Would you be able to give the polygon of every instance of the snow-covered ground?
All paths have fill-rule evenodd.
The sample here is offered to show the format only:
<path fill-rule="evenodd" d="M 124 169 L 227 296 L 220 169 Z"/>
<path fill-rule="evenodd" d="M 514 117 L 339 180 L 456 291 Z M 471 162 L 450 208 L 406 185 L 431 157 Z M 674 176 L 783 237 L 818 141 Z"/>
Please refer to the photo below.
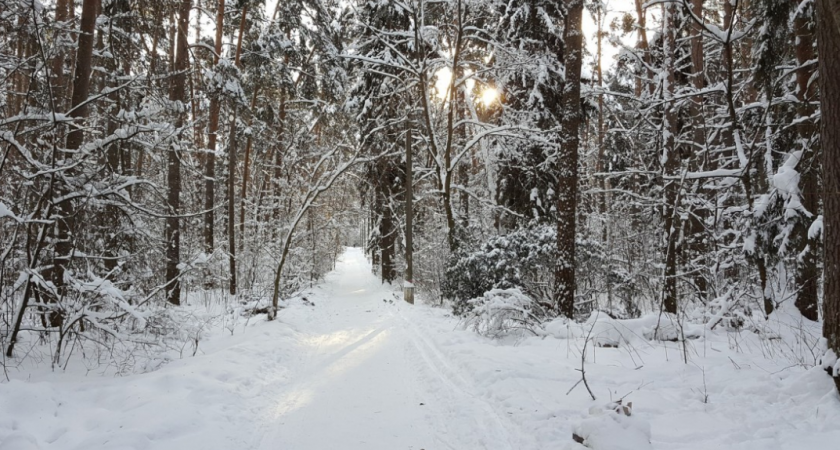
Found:
<path fill-rule="evenodd" d="M 615 348 L 588 347 L 585 370 L 596 401 L 592 401 L 582 383 L 572 389 L 580 378 L 582 338 L 562 339 L 563 330 L 556 326 L 551 336 L 490 340 L 465 329 L 443 309 L 403 304 L 392 288 L 380 285 L 360 249 L 350 248 L 322 286 L 306 294 L 307 301 L 291 302 L 274 323 L 254 319 L 232 330 L 219 327 L 214 335 L 203 340 L 195 357 L 186 356 L 150 373 L 120 377 L 40 370 L 10 372 L 11 381 L 0 383 L 0 450 L 59 449 L 237 449 L 289 450 L 420 449 L 582 449 L 572 439 L 572 430 L 588 418 L 590 409 L 621 398 L 633 404 L 633 418 L 649 425 L 653 449 L 840 449 L 840 401 L 827 374 L 795 364 L 808 349 L 793 348 L 790 339 L 776 339 L 749 333 L 706 332 L 687 344 L 688 364 L 681 343 L 650 342 L 640 336 Z M 588 325 L 571 325 L 566 334 L 579 337 Z M 616 445 L 633 442 L 614 435 Z"/>

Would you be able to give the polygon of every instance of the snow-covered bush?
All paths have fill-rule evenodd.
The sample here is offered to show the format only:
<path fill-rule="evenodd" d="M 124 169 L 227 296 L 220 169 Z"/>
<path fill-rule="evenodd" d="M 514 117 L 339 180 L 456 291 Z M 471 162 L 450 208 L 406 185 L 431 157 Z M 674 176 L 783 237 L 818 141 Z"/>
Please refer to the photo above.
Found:
<path fill-rule="evenodd" d="M 551 292 L 553 281 L 553 266 L 556 259 L 556 233 L 553 227 L 548 225 L 539 225 L 514 231 L 506 235 L 491 237 L 488 241 L 474 249 L 462 250 L 451 258 L 441 288 L 444 297 L 453 300 L 453 309 L 456 315 L 462 315 L 472 310 L 474 306 L 470 300 L 483 297 L 485 293 L 494 289 L 508 289 L 517 288 L 540 305 L 547 314 L 550 310 Z"/>
<path fill-rule="evenodd" d="M 651 433 L 650 424 L 632 413 L 632 402 L 624 405 L 619 401 L 602 406 L 596 406 L 589 409 L 589 416 L 574 426 L 573 431 L 573 439 L 584 446 L 594 450 L 644 450 L 652 448 L 650 441 Z"/>
<path fill-rule="evenodd" d="M 615 348 L 641 341 L 677 341 L 697 339 L 703 336 L 705 329 L 704 325 L 685 322 L 681 323 L 676 316 L 668 314 L 650 313 L 636 319 L 615 319 L 600 311 L 592 312 L 588 320 L 570 328 L 566 318 L 558 318 L 545 324 L 543 328 L 546 334 L 560 339 L 588 337 L 595 346 Z"/>
<path fill-rule="evenodd" d="M 534 224 L 500 236 L 493 236 L 480 243 L 473 244 L 469 239 L 464 239 L 461 249 L 450 258 L 441 285 L 442 296 L 452 301 L 455 315 L 463 315 L 473 308 L 469 300 L 481 297 L 490 290 L 517 288 L 540 305 L 547 318 L 555 314 L 553 303 L 554 264 L 556 260 L 556 227 L 550 224 Z M 576 313 L 581 319 L 587 317 L 590 312 L 600 307 L 608 307 L 614 317 L 638 317 L 640 311 L 636 303 L 638 292 L 634 277 L 624 269 L 609 264 L 602 246 L 594 240 L 577 238 L 576 266 L 578 282 Z M 607 299 L 606 305 L 598 304 L 602 296 Z M 619 300 L 613 304 L 613 297 Z"/>
<path fill-rule="evenodd" d="M 498 337 L 516 330 L 527 330 L 533 332 L 540 326 L 540 319 L 547 314 L 539 304 L 516 288 L 509 289 L 493 289 L 487 292 L 483 296 L 473 299 L 468 302 L 473 309 L 466 314 L 464 320 L 465 328 L 471 329 L 482 335 L 490 337 Z"/>

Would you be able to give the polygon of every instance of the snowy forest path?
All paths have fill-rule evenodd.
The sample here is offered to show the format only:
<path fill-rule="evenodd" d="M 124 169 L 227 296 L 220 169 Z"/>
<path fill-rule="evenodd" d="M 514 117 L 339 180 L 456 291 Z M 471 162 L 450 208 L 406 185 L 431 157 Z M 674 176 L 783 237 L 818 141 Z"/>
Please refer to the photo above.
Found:
<path fill-rule="evenodd" d="M 417 329 L 401 310 L 411 306 L 400 304 L 391 287 L 382 285 L 371 272 L 369 263 L 360 249 L 349 248 L 339 261 L 336 268 L 318 289 L 323 291 L 307 322 L 302 325 L 296 317 L 294 325 L 306 329 L 306 337 L 298 341 L 301 365 L 289 382 L 275 393 L 266 393 L 273 400 L 259 449 L 327 449 L 331 448 L 376 450 L 419 449 L 479 449 L 498 450 L 518 448 L 508 422 L 470 390 L 469 382 Z"/>
<path fill-rule="evenodd" d="M 323 292 L 313 310 L 309 323 L 295 325 L 306 329 L 307 337 L 300 340 L 297 352 L 304 353 L 301 366 L 290 382 L 274 396 L 260 449 L 326 449 L 331 448 L 376 450 L 417 449 L 480 449 L 497 450 L 517 448 L 504 420 L 487 404 L 470 392 L 468 382 L 418 331 L 400 310 L 409 306 L 396 299 L 392 287 L 382 285 L 371 272 L 369 263 L 360 249 L 349 248 L 320 288 Z"/>

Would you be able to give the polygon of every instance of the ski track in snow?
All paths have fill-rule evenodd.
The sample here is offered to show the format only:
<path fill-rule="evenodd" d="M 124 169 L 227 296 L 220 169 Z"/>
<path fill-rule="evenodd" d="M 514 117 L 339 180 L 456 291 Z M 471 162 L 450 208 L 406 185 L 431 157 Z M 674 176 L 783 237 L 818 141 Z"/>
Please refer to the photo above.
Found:
<path fill-rule="evenodd" d="M 462 329 L 446 309 L 404 304 L 394 287 L 381 285 L 360 249 L 349 248 L 323 283 L 303 294 L 315 305 L 291 301 L 273 324 L 255 319 L 232 333 L 223 329 L 203 340 L 197 356 L 176 360 L 153 372 L 117 378 L 86 376 L 80 362 L 73 362 L 76 372 L 52 373 L 45 369 L 9 373 L 13 381 L 0 384 L 0 450 L 578 450 L 584 448 L 570 440 L 573 425 L 586 417 L 588 408 L 625 396 L 634 403 L 634 415 L 651 424 L 652 448 L 659 450 L 794 450 L 810 448 L 835 448 L 840 439 L 840 402 L 830 379 L 818 369 L 807 370 L 790 363 L 791 340 L 762 340 L 749 333 L 711 333 L 687 344 L 690 363 L 685 365 L 679 343 L 652 343 L 640 339 L 619 348 L 588 348 L 586 372 L 598 400 L 593 402 L 581 384 L 566 394 L 579 378 L 581 340 L 531 337 L 491 340 Z M 816 329 L 801 328 L 800 333 L 819 333 Z"/>
<path fill-rule="evenodd" d="M 339 445 L 343 449 L 478 449 L 499 450 L 516 449 L 504 420 L 485 402 L 472 393 L 462 375 L 452 369 L 431 342 L 425 339 L 401 313 L 403 307 L 390 289 L 384 289 L 372 274 L 363 254 L 352 248 L 344 257 L 337 271 L 329 276 L 317 307 L 327 318 L 315 326 L 319 333 L 303 344 L 309 359 L 296 381 L 274 397 L 276 404 L 268 414 L 275 417 L 263 426 L 267 428 L 259 449 L 330 449 Z"/>

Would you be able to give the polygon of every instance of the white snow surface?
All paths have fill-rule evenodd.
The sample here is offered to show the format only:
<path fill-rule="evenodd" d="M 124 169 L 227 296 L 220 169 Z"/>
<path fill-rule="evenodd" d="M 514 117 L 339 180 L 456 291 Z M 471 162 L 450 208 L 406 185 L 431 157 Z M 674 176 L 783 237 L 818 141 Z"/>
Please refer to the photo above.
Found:
<path fill-rule="evenodd" d="M 304 294 L 310 302 L 289 302 L 276 321 L 254 320 L 240 323 L 233 333 L 222 327 L 202 341 L 198 354 L 171 362 L 153 372 L 121 377 L 40 368 L 9 370 L 10 381 L 0 382 L 0 450 L 60 449 L 133 450 L 153 449 L 372 450 L 424 449 L 489 450 L 583 449 L 572 440 L 572 430 L 585 430 L 595 448 L 649 448 L 665 450 L 838 448 L 840 437 L 840 400 L 827 373 L 792 362 L 791 343 L 750 332 L 709 331 L 686 343 L 688 363 L 684 363 L 683 343 L 616 339 L 617 349 L 587 345 L 585 375 L 597 399 L 593 402 L 580 380 L 582 337 L 578 331 L 541 336 L 511 336 L 493 341 L 467 330 L 444 309 L 403 303 L 396 287 L 380 285 L 361 249 L 349 248 L 321 286 Z M 633 417 L 591 416 L 590 411 L 620 398 L 633 403 Z M 815 325 L 804 324 L 799 332 L 812 333 Z M 588 330 L 591 325 L 570 323 L 566 326 Z"/>
<path fill-rule="evenodd" d="M 590 409 L 590 417 L 586 418 L 575 427 L 574 434 L 582 439 L 585 446 L 596 449 L 625 450 L 647 450 L 651 448 L 650 439 L 650 425 L 636 416 L 617 413 L 615 405 L 607 405 L 607 407 L 594 407 Z"/>

